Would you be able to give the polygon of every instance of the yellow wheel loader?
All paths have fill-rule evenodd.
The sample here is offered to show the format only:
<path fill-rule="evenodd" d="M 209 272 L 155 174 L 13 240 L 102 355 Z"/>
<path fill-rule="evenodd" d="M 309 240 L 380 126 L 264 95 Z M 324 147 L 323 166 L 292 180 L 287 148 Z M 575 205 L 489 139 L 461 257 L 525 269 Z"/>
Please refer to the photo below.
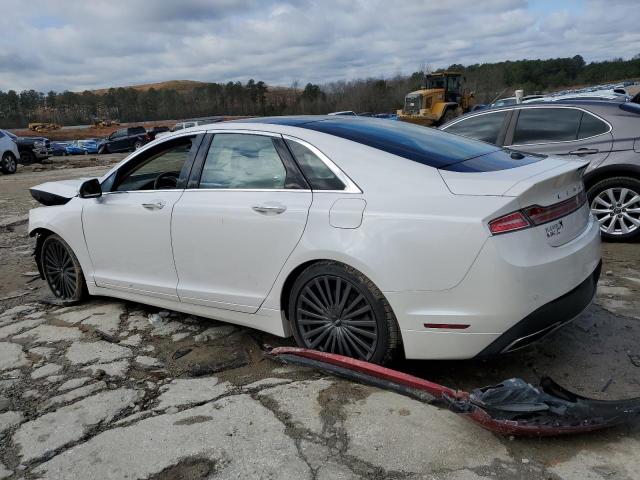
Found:
<path fill-rule="evenodd" d="M 425 81 L 425 88 L 406 94 L 403 110 L 397 110 L 398 120 L 426 126 L 435 126 L 443 124 L 460 115 L 469 111 L 475 102 L 473 93 L 468 93 L 462 89 L 462 73 L 446 71 L 427 75 Z"/>

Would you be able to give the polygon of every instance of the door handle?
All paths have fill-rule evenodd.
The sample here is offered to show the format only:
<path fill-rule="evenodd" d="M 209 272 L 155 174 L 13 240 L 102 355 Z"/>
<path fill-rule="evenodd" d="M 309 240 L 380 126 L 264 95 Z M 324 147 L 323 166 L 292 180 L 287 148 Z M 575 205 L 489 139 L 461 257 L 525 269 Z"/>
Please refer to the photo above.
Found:
<path fill-rule="evenodd" d="M 286 206 L 279 204 L 266 204 L 262 205 L 256 205 L 251 207 L 255 212 L 266 215 L 273 215 L 280 214 L 286 211 Z"/>
<path fill-rule="evenodd" d="M 584 155 L 595 154 L 599 153 L 598 149 L 581 148 L 573 151 L 571 151 L 567 154 L 573 155 L 577 155 L 580 156 Z"/>
<path fill-rule="evenodd" d="M 165 202 L 163 201 L 158 200 L 147 203 L 142 203 L 142 206 L 147 209 L 152 210 L 157 210 L 161 209 L 165 206 Z"/>

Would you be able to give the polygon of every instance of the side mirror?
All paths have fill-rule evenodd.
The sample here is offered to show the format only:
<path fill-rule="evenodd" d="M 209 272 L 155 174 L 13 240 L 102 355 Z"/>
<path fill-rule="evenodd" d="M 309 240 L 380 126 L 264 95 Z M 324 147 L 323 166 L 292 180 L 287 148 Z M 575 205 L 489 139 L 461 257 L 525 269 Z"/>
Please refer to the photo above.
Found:
<path fill-rule="evenodd" d="M 94 177 L 94 179 L 87 180 L 80 185 L 79 194 L 80 198 L 98 198 L 102 196 L 102 190 L 101 185 L 98 179 Z"/>

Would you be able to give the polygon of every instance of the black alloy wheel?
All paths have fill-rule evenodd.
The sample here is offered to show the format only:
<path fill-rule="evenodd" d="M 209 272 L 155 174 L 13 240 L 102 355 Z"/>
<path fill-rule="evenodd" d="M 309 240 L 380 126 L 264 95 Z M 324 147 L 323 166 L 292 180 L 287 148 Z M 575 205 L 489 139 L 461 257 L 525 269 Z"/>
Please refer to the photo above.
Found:
<path fill-rule="evenodd" d="M 80 300 L 85 296 L 86 288 L 84 277 L 78 261 L 68 244 L 57 235 L 50 235 L 43 241 L 40 258 L 42 270 L 52 292 L 56 297 L 66 302 L 76 302 Z"/>
<path fill-rule="evenodd" d="M 385 298 L 370 280 L 355 269 L 333 262 L 322 262 L 313 266 L 303 272 L 294 285 L 290 307 L 290 314 L 297 343 L 306 348 L 329 352 L 378 363 L 389 361 L 398 341 L 397 323 Z"/>

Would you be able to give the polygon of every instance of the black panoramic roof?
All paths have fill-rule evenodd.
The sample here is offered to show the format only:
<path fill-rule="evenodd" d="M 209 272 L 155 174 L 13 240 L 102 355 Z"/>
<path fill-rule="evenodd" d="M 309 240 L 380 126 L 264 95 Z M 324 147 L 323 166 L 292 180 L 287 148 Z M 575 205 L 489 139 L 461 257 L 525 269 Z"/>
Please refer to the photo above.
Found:
<path fill-rule="evenodd" d="M 436 129 L 420 126 L 394 120 L 352 116 L 284 116 L 280 117 L 267 117 L 237 120 L 237 122 L 246 122 L 285 125 L 308 129 L 346 139 L 417 162 L 437 168 L 442 168 L 495 152 L 500 151 L 500 147 L 464 137 L 443 132 Z"/>

